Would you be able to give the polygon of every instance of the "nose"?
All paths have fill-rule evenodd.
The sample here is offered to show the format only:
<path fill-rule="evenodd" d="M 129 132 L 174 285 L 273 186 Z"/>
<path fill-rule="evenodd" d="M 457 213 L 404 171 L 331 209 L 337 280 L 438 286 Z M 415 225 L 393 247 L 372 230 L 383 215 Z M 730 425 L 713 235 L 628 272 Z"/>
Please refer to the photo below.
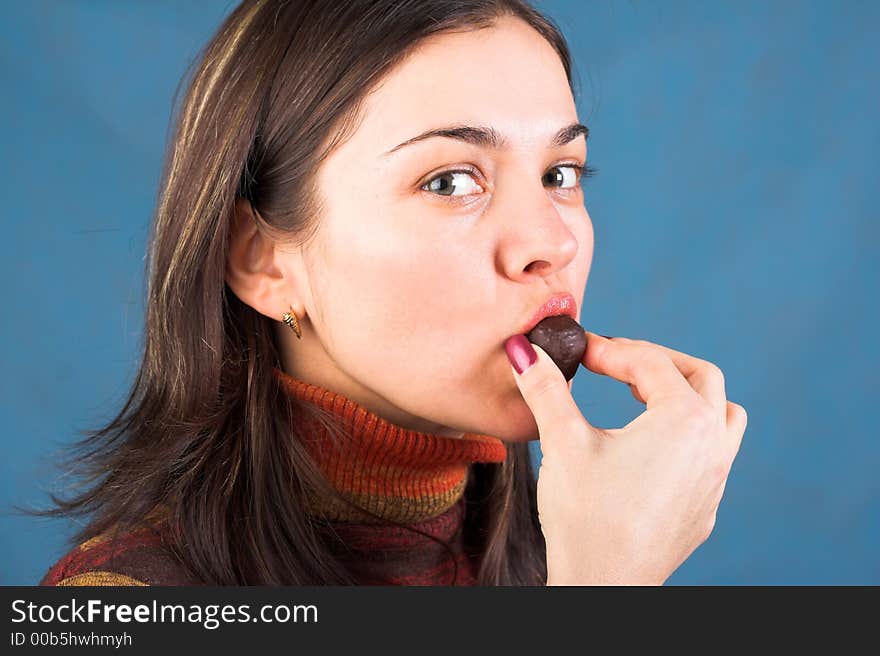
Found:
<path fill-rule="evenodd" d="M 504 189 L 497 187 L 492 201 L 502 230 L 497 249 L 497 267 L 503 275 L 513 280 L 525 282 L 535 276 L 545 277 L 553 275 L 566 267 L 577 255 L 579 243 L 550 196 L 550 191 L 539 182 L 523 182 L 524 176 L 515 181 L 508 180 L 510 187 Z"/>

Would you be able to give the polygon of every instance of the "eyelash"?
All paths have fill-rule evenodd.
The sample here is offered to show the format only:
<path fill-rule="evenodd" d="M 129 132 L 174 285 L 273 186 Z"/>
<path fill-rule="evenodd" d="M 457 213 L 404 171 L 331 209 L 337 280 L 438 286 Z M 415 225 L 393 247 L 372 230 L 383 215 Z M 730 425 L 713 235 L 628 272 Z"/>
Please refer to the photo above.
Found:
<path fill-rule="evenodd" d="M 439 194 L 434 193 L 426 189 L 434 180 L 443 176 L 455 173 L 462 173 L 477 176 L 479 171 L 474 167 L 466 167 L 464 168 L 452 169 L 440 172 L 430 178 L 421 185 L 420 189 L 433 196 L 438 198 L 442 201 L 452 203 L 461 203 L 474 194 L 461 195 L 459 196 Z M 578 185 L 582 184 L 585 179 L 594 177 L 599 171 L 588 164 L 582 165 L 576 162 L 566 162 L 555 165 L 548 170 L 556 168 L 574 168 L 578 175 Z M 566 188 L 557 188 L 558 191 L 564 193 L 572 193 L 576 190 L 577 186 L 573 186 Z"/>

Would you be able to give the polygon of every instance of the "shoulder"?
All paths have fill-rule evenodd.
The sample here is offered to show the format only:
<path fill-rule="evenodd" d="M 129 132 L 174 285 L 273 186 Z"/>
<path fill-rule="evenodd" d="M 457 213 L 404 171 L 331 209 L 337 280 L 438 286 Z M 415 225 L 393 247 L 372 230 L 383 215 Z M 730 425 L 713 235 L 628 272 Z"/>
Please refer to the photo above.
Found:
<path fill-rule="evenodd" d="M 160 526 L 146 523 L 140 526 L 118 533 L 98 535 L 76 546 L 54 564 L 39 582 L 44 586 L 110 586 L 193 585 L 197 584 L 173 554 L 163 536 Z"/>

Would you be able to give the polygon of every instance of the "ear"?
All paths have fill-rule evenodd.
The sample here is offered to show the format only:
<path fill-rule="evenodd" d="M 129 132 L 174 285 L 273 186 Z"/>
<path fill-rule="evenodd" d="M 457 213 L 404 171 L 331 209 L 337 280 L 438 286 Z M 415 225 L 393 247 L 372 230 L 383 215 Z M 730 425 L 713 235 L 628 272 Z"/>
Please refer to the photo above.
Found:
<path fill-rule="evenodd" d="M 248 200 L 238 197 L 235 201 L 234 213 L 230 225 L 226 273 L 226 282 L 235 295 L 243 302 L 266 316 L 280 321 L 282 316 L 291 306 L 300 317 L 304 316 L 304 302 L 297 292 L 298 285 L 306 281 L 296 279 L 293 271 L 303 271 L 294 260 L 299 256 L 295 253 L 283 252 L 276 248 L 275 242 L 259 230 L 256 223 L 256 212 Z"/>

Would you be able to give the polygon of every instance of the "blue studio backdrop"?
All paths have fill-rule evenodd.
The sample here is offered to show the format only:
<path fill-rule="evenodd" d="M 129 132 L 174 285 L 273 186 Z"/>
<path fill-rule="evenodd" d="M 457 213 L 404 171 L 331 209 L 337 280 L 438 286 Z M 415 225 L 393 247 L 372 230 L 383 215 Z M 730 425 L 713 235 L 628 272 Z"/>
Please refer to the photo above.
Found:
<path fill-rule="evenodd" d="M 748 409 L 749 424 L 726 488 L 713 535 L 673 574 L 669 584 L 880 584 L 880 439 L 872 398 L 878 391 L 878 214 L 880 79 L 875 38 L 880 28 L 880 2 L 656 2 L 645 0 L 548 1 L 537 3 L 561 26 L 574 52 L 580 118 L 590 126 L 589 158 L 600 174 L 586 183 L 586 200 L 595 228 L 595 255 L 581 313 L 588 330 L 654 341 L 717 363 L 725 373 L 728 397 Z M 0 323 L 2 431 L 0 470 L 0 584 L 34 584 L 66 549 L 73 523 L 34 518 L 15 513 L 14 505 L 45 505 L 47 490 L 61 490 L 70 480 L 54 467 L 59 448 L 117 411 L 133 379 L 142 331 L 143 260 L 175 89 L 183 71 L 235 3 L 225 1 L 141 2 L 89 1 L 6 3 L 0 34 L 2 155 L 2 279 L 5 315 Z M 573 390 L 583 414 L 599 427 L 623 426 L 643 410 L 625 385 L 581 370 Z"/>

